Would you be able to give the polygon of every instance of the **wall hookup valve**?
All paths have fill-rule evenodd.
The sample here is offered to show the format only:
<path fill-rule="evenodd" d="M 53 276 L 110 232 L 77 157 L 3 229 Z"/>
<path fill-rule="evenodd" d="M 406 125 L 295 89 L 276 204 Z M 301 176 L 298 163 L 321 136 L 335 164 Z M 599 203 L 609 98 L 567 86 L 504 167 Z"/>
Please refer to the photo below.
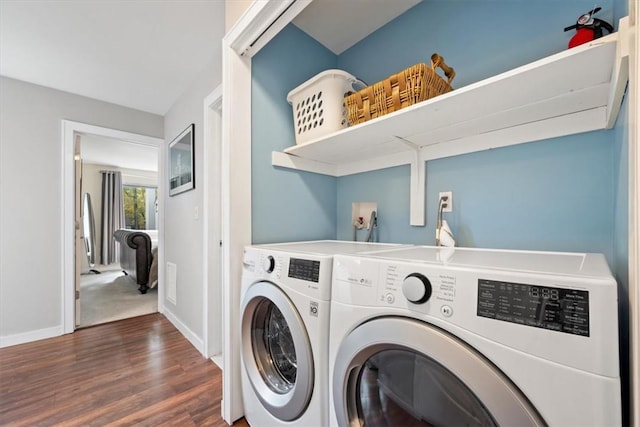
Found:
<path fill-rule="evenodd" d="M 612 25 L 603 20 L 593 17 L 593 15 L 600 11 L 602 7 L 597 7 L 592 10 L 580 16 L 575 24 L 564 28 L 565 32 L 576 28 L 576 33 L 569 42 L 568 47 L 571 48 L 588 42 L 594 40 L 603 36 L 602 28 L 606 29 L 608 33 L 612 33 L 613 29 Z"/>

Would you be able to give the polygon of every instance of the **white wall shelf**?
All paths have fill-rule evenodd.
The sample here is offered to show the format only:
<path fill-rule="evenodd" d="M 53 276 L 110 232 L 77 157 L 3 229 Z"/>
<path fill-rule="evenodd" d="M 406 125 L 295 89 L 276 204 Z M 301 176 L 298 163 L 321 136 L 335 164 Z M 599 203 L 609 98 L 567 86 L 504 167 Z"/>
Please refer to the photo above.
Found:
<path fill-rule="evenodd" d="M 627 17 L 620 20 L 619 31 L 589 43 L 553 55 L 401 110 L 337 132 L 301 145 L 297 145 L 272 154 L 272 165 L 334 176 L 342 176 L 406 164 L 411 164 L 411 225 L 424 225 L 424 193 L 425 161 L 484 150 L 613 127 L 621 104 L 628 78 Z"/>

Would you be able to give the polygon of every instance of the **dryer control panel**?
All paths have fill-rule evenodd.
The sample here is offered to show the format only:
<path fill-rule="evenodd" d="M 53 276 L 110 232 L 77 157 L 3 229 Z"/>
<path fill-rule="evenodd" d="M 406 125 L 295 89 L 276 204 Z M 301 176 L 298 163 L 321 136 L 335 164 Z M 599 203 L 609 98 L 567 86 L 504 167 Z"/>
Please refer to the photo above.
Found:
<path fill-rule="evenodd" d="M 589 291 L 583 290 L 561 288 L 483 279 L 478 279 L 477 298 L 477 315 L 483 317 L 524 325 L 584 336 L 589 336 Z"/>

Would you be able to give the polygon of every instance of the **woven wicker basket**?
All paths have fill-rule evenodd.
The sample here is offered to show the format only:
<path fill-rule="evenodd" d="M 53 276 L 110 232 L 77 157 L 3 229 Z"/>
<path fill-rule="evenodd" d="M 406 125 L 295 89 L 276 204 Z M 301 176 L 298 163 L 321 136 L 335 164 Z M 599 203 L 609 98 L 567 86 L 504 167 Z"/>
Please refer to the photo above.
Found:
<path fill-rule="evenodd" d="M 424 63 L 420 63 L 412 66 L 383 80 L 345 97 L 345 105 L 347 109 L 347 117 L 351 125 L 359 124 L 442 94 L 452 90 L 451 83 L 455 75 L 455 71 L 444 63 L 444 59 L 435 52 L 431 57 L 431 68 Z M 444 79 L 435 72 L 438 67 L 442 69 L 448 80 Z"/>

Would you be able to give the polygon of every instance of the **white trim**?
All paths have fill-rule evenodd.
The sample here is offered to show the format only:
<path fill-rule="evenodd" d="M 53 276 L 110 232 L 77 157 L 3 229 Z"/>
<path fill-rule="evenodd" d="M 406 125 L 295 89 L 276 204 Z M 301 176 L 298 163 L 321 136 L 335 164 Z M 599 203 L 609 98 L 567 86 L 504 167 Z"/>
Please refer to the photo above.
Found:
<path fill-rule="evenodd" d="M 610 129 L 614 127 L 617 117 L 621 107 L 629 76 L 629 45 L 630 41 L 629 32 L 629 19 L 628 16 L 620 19 L 618 25 L 618 32 L 619 36 L 616 46 L 616 59 L 613 64 L 614 68 L 612 72 L 611 90 L 609 96 L 609 101 L 607 104 L 607 124 L 606 128 Z"/>
<path fill-rule="evenodd" d="M 210 357 L 210 359 L 211 361 L 222 370 L 223 368 L 223 356 L 220 354 Z"/>
<path fill-rule="evenodd" d="M 254 1 L 227 34 L 225 38 L 232 49 L 241 56 L 252 57 L 288 24 L 292 21 L 294 17 L 310 4 L 312 0 L 282 0 L 272 1 Z"/>
<path fill-rule="evenodd" d="M 0 337 L 0 348 L 2 348 L 27 343 L 59 336 L 64 334 L 62 325 L 58 325 L 58 326 L 22 333 Z"/>
<path fill-rule="evenodd" d="M 636 0 L 629 0 L 629 7 L 631 28 L 629 39 L 630 44 L 629 71 L 629 102 L 628 106 L 629 130 L 629 194 L 629 233 L 628 252 L 629 284 L 629 306 L 630 388 L 630 414 L 629 425 L 640 426 L 640 362 L 640 121 L 638 117 L 640 113 L 640 8 Z"/>
<path fill-rule="evenodd" d="M 159 167 L 158 174 L 158 185 L 160 189 L 164 188 L 165 178 L 165 160 L 164 139 L 123 131 L 67 120 L 62 120 L 62 133 L 61 137 L 63 146 L 61 163 L 62 169 L 62 195 L 61 223 L 62 245 L 60 254 L 62 267 L 61 278 L 62 288 L 60 305 L 63 322 L 62 327 L 63 333 L 72 333 L 75 328 L 75 276 L 74 272 L 75 262 L 74 240 L 75 218 L 74 208 L 75 202 L 74 136 L 78 134 L 89 134 L 157 147 L 159 151 L 158 156 Z M 161 197 L 159 205 L 158 241 L 159 247 L 159 265 L 164 265 L 164 204 Z M 159 313 L 163 311 L 164 286 L 158 286 Z M 160 268 L 159 275 L 159 284 L 164 283 L 164 272 Z"/>
<path fill-rule="evenodd" d="M 222 40 L 222 113 L 221 178 L 222 212 L 223 230 L 222 234 L 224 335 L 223 352 L 223 389 L 221 407 L 223 419 L 230 424 L 244 415 L 241 384 L 239 311 L 243 248 L 251 243 L 252 232 L 251 205 L 251 58 L 273 37 L 309 4 L 310 0 L 269 0 L 265 1 L 254 1 Z"/>
<path fill-rule="evenodd" d="M 204 354 L 204 343 L 200 337 L 199 337 L 192 331 L 183 323 L 166 307 L 163 314 L 176 328 L 200 353 Z"/>
<path fill-rule="evenodd" d="M 222 300 L 210 294 L 221 295 L 222 275 L 221 249 L 217 241 L 221 240 L 221 225 L 220 216 L 221 208 L 220 185 L 220 153 L 222 110 L 222 85 L 218 85 L 204 100 L 204 130 L 203 157 L 204 161 L 203 174 L 203 275 L 203 341 L 204 357 L 210 357 L 222 354 L 222 325 L 215 331 L 211 330 L 210 325 L 215 318 L 222 319 Z M 217 277 L 210 277 L 210 271 L 217 272 Z M 213 212 L 210 211 L 210 203 L 214 203 Z M 213 257 L 213 262 L 209 262 L 211 253 Z"/>
<path fill-rule="evenodd" d="M 221 165 L 222 222 L 225 226 L 222 238 L 223 282 L 224 337 L 223 386 L 222 417 L 229 425 L 244 415 L 241 386 L 239 321 L 240 289 L 242 273 L 242 252 L 245 245 L 251 244 L 251 112 L 251 69 L 250 59 L 239 56 L 227 43 L 226 38 L 223 42 L 223 107 Z"/>

